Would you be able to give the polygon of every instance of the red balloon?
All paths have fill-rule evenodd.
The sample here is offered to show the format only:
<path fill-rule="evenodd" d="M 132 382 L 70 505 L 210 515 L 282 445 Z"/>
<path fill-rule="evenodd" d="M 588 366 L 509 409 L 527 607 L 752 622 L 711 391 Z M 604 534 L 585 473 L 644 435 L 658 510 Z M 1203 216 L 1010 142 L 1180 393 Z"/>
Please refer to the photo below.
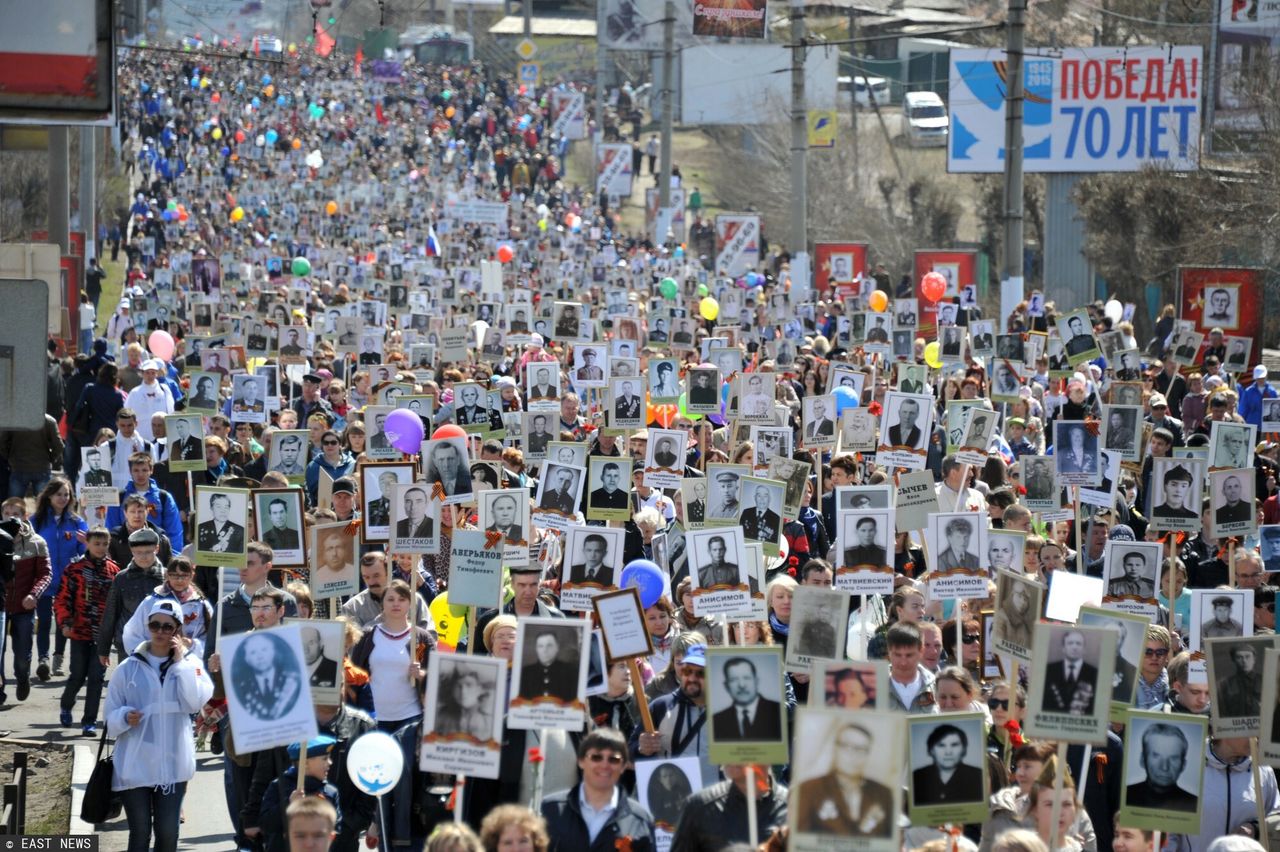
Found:
<path fill-rule="evenodd" d="M 509 263 L 513 258 L 514 254 L 510 246 L 506 245 L 501 245 L 497 251 L 497 257 L 500 263 Z"/>
<path fill-rule="evenodd" d="M 437 428 L 432 435 L 432 440 L 461 437 L 465 438 L 467 434 L 461 427 L 455 424 L 446 424 Z"/>
<path fill-rule="evenodd" d="M 947 282 L 945 277 L 941 273 L 932 271 L 925 274 L 921 281 L 921 293 L 926 300 L 931 303 L 937 303 L 945 294 Z"/>

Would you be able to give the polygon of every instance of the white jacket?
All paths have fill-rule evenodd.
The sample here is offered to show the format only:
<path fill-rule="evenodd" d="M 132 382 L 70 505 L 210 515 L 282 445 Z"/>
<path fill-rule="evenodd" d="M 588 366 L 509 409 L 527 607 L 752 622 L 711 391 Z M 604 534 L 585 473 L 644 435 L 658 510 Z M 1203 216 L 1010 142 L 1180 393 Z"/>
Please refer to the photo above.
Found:
<path fill-rule="evenodd" d="M 161 600 L 171 600 L 182 610 L 184 617 L 183 634 L 194 642 L 187 655 L 203 660 L 205 644 L 213 616 L 212 606 L 204 596 L 197 591 L 188 601 L 182 602 L 161 583 L 137 608 L 123 628 L 123 648 L 136 648 L 149 639 L 148 621 L 151 606 Z"/>
<path fill-rule="evenodd" d="M 151 422 L 152 415 L 159 413 L 166 415 L 174 413 L 175 403 L 170 390 L 163 381 L 157 380 L 155 384 L 149 385 L 144 381 L 128 393 L 124 406 L 133 410 L 137 416 L 137 432 L 148 442 L 154 440 Z"/>
<path fill-rule="evenodd" d="M 115 737 L 113 791 L 144 787 L 168 788 L 191 779 L 196 771 L 194 742 L 190 715 L 199 711 L 213 694 L 213 683 L 201 659 L 189 653 L 181 660 L 169 665 L 163 682 L 148 660 L 145 645 L 125 660 L 110 678 L 105 708 L 108 735 Z M 142 712 L 142 719 L 136 727 L 130 727 L 125 716 L 134 709 Z"/>

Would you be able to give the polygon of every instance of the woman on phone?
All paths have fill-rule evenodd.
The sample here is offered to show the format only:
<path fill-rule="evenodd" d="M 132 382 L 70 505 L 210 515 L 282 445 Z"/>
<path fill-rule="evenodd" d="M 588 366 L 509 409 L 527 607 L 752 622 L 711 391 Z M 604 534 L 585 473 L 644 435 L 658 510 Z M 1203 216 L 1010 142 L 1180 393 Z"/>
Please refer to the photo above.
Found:
<path fill-rule="evenodd" d="M 154 828 L 155 852 L 174 852 L 177 847 L 181 806 L 187 785 L 195 773 L 195 751 L 190 716 L 200 710 L 213 693 L 212 681 L 197 656 L 190 655 L 191 641 L 182 634 L 183 612 L 173 599 L 154 601 L 148 612 L 148 640 L 137 647 L 111 677 L 105 708 L 108 733 L 115 738 L 113 788 L 121 797 L 129 828 L 128 852 L 147 852 Z"/>

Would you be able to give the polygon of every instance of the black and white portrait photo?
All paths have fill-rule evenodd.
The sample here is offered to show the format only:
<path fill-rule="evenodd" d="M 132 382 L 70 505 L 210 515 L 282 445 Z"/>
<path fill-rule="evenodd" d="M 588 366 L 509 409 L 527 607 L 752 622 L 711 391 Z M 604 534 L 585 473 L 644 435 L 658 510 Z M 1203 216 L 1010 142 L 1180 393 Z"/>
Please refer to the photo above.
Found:
<path fill-rule="evenodd" d="M 709 486 L 707 478 L 702 477 L 683 479 L 680 490 L 681 512 L 682 521 L 686 528 L 698 529 L 705 525 Z"/>
<path fill-rule="evenodd" d="M 580 730 L 585 714 L 584 696 L 591 637 L 590 621 L 532 617 L 519 619 L 514 659 L 511 708 L 508 717 L 508 727 L 517 729 L 565 727 L 570 730 Z"/>
<path fill-rule="evenodd" d="M 1161 562 L 1161 546 L 1159 542 L 1116 541 L 1106 541 L 1104 552 L 1104 565 L 1108 566 L 1106 596 L 1109 598 L 1155 602 Z"/>
<path fill-rule="evenodd" d="M 816 396 L 807 396 L 802 400 L 803 420 L 803 444 L 807 447 L 817 447 L 834 446 L 837 434 L 836 425 L 837 418 L 835 400 L 831 396 L 818 395 Z"/>
<path fill-rule="evenodd" d="M 1091 432 L 1084 421 L 1059 421 L 1054 424 L 1054 456 L 1058 481 L 1062 485 L 1096 485 L 1100 479 L 1100 474 L 1098 437 Z"/>
<path fill-rule="evenodd" d="M 554 462 L 545 465 L 539 485 L 536 503 L 537 511 L 555 513 L 565 518 L 571 517 L 578 512 L 581 491 L 586 469 L 582 467 Z"/>
<path fill-rule="evenodd" d="M 446 506 L 472 502 L 474 491 L 469 465 L 466 439 L 462 437 L 423 440 L 422 451 L 424 470 L 424 478 L 428 487 L 433 489 L 438 482 L 444 491 L 442 501 Z"/>
<path fill-rule="evenodd" d="M 1240 469 L 1253 467 L 1254 448 L 1256 444 L 1256 426 L 1248 423 L 1234 423 L 1226 421 L 1212 421 L 1210 433 L 1210 448 L 1209 465 L 1210 469 Z"/>
<path fill-rule="evenodd" d="M 678 488 L 684 473 L 686 462 L 686 445 L 689 435 L 688 430 L 678 429 L 655 429 L 649 429 L 649 439 L 646 446 L 646 455 L 644 463 L 643 480 L 644 484 L 652 488 Z"/>
<path fill-rule="evenodd" d="M 173 414 L 165 416 L 165 459 L 171 472 L 200 471 L 206 470 L 208 466 L 204 454 L 204 442 L 203 417 L 198 414 Z M 84 481 L 89 485 L 103 484 L 100 477 L 95 477 L 95 482 L 89 483 L 86 476 Z M 105 484 L 112 485 L 109 467 L 106 471 Z"/>
<path fill-rule="evenodd" d="M 955 325 L 940 325 L 938 329 L 939 333 L 939 355 L 944 362 L 955 363 L 961 360 L 965 338 L 965 328 Z"/>
<path fill-rule="evenodd" d="M 576 388 L 605 387 L 607 374 L 607 362 L 606 347 L 602 345 L 579 345 L 574 348 L 573 381 Z"/>
<path fill-rule="evenodd" d="M 900 718 L 887 713 L 863 712 L 853 715 L 838 709 L 812 706 L 796 710 L 792 782 L 792 803 L 789 813 L 790 837 L 804 845 L 796 848 L 890 852 L 898 849 L 896 815 L 901 812 L 899 768 L 875 758 L 877 754 L 903 754 L 905 750 L 905 730 Z M 860 792 L 855 798 L 845 794 L 850 788 Z"/>
<path fill-rule="evenodd" d="M 319 704 L 337 704 L 341 702 L 344 670 L 343 666 L 345 626 L 344 621 L 309 619 L 300 623 L 299 634 L 302 646 L 304 671 L 310 683 L 313 701 Z"/>
<path fill-rule="evenodd" d="M 231 412 L 232 422 L 267 423 L 266 399 L 267 393 L 267 382 L 265 376 L 247 375 L 235 375 L 233 379 L 233 392 Z"/>
<path fill-rule="evenodd" d="M 738 414 L 741 419 L 750 422 L 772 422 L 774 417 L 774 405 L 777 374 L 753 372 L 739 376 L 736 380 L 739 392 Z"/>
<path fill-rule="evenodd" d="M 439 552 L 438 531 L 440 527 L 439 510 L 440 502 L 434 499 L 429 486 L 424 483 L 396 484 L 390 496 L 391 512 L 391 530 L 389 550 L 395 553 L 429 554 Z"/>
<path fill-rule="evenodd" d="M 1137 462 L 1139 457 L 1139 443 L 1141 436 L 1141 408 L 1136 406 L 1107 405 L 1103 407 L 1103 423 L 1101 435 L 1103 449 L 1119 453 L 1125 461 Z"/>
<path fill-rule="evenodd" d="M 530 410 L 558 410 L 559 405 L 560 387 L 559 367 L 554 363 L 535 362 L 526 367 L 526 394 Z"/>
<path fill-rule="evenodd" d="M 752 754 L 763 754 L 755 749 L 762 745 L 785 749 L 786 727 L 781 652 L 778 648 L 755 647 L 751 648 L 715 648 L 708 652 L 705 684 L 707 712 L 710 717 L 711 737 L 710 751 L 713 761 L 736 762 Z"/>
<path fill-rule="evenodd" d="M 378 462 L 361 464 L 358 468 L 362 506 L 361 538 L 363 542 L 388 542 L 391 533 L 392 497 L 397 484 L 408 484 L 414 481 L 414 466 L 410 463 Z"/>
<path fill-rule="evenodd" d="M 967 416 L 964 432 L 958 450 L 957 457 L 962 464 L 973 464 L 980 465 L 986 462 L 988 450 L 997 429 L 998 414 L 994 411 L 976 406 L 966 406 Z"/>
<path fill-rule="evenodd" d="M 889 390 L 884 397 L 877 462 L 881 464 L 918 469 L 923 468 L 927 452 L 928 442 L 932 434 L 934 406 L 932 396 L 924 394 L 914 395 Z"/>
<path fill-rule="evenodd" d="M 711 590 L 720 587 L 733 587 L 747 584 L 748 576 L 743 557 L 744 536 L 741 527 L 713 528 L 687 532 L 686 539 L 689 556 L 690 571 L 698 588 Z"/>
<path fill-rule="evenodd" d="M 657 832 L 668 834 L 673 833 L 685 808 L 686 800 L 693 794 L 695 782 L 701 788 L 701 768 L 697 758 L 684 757 L 672 759 L 656 758 L 649 760 L 638 760 L 635 765 L 637 781 L 636 792 L 641 802 L 652 814 Z"/>
<path fill-rule="evenodd" d="M 478 495 L 480 528 L 486 532 L 499 533 L 504 541 L 504 564 L 521 566 L 528 562 L 529 501 L 527 489 L 505 489 L 497 491 L 482 492 Z"/>
<path fill-rule="evenodd" d="M 548 446 L 557 436 L 550 431 L 552 419 L 558 421 L 558 413 L 536 412 L 531 411 L 525 413 L 523 419 L 522 439 L 526 458 L 533 460 L 545 458 Z M 641 425 L 638 421 L 636 425 Z"/>
<path fill-rule="evenodd" d="M 1259 735 L 1261 727 L 1263 680 L 1262 676 L 1264 652 L 1275 645 L 1274 636 L 1253 636 L 1249 637 L 1209 639 L 1203 642 L 1211 690 L 1210 711 L 1215 736 L 1251 737 Z"/>
<path fill-rule="evenodd" d="M 257 749 L 308 740 L 307 731 L 314 738 L 316 730 L 309 679 L 306 675 L 299 625 L 285 626 L 224 637 L 218 651 L 223 659 L 223 680 L 226 687 L 229 715 L 236 727 L 238 748 Z"/>
<path fill-rule="evenodd" d="M 985 566 L 992 574 L 1000 570 L 1020 573 L 1023 569 L 1023 556 L 1027 534 L 1016 530 L 992 529 L 987 532 L 987 555 Z"/>
<path fill-rule="evenodd" d="M 1019 332 L 1011 334 L 999 334 L 996 338 L 996 355 L 998 359 L 1019 362 L 1026 361 L 1025 354 L 1024 338 Z"/>
<path fill-rule="evenodd" d="M 1220 541 L 1232 536 L 1251 535 L 1257 531 L 1257 513 L 1255 499 L 1256 476 L 1254 468 L 1243 470 L 1220 470 L 1209 473 L 1211 513 L 1211 535 Z"/>
<path fill-rule="evenodd" d="M 1146 625 L 1151 623 L 1150 618 L 1125 612 L 1118 612 L 1108 608 L 1082 607 L 1078 621 L 1083 626 L 1101 626 L 1115 630 L 1117 637 L 1112 688 L 1110 699 L 1114 710 L 1118 707 L 1130 707 L 1133 703 L 1144 656 Z"/>
<path fill-rule="evenodd" d="M 1237 638 L 1251 635 L 1253 631 L 1253 589 L 1230 590 L 1224 589 L 1192 589 L 1191 594 L 1189 645 L 1191 651 L 1204 650 L 1206 640 L 1218 638 Z"/>
<path fill-rule="evenodd" d="M 284 489 L 260 489 L 253 491 L 254 511 L 259 539 L 272 548 L 273 554 L 272 563 L 278 567 L 307 567 L 304 532 L 303 491 L 297 487 Z"/>
<path fill-rule="evenodd" d="M 1205 303 L 1203 321 L 1206 326 L 1217 326 L 1227 330 L 1233 330 L 1240 326 L 1239 312 L 1238 284 L 1221 284 L 1207 287 L 1203 295 Z"/>
<path fill-rule="evenodd" d="M 611 383 L 611 405 L 609 411 L 610 425 L 616 428 L 638 428 L 644 425 L 645 404 L 643 394 L 644 386 L 640 378 L 614 378 Z"/>
<path fill-rule="evenodd" d="M 707 477 L 709 493 L 706 511 L 705 520 L 708 525 L 736 523 L 743 506 L 741 499 L 742 478 L 751 473 L 745 465 L 731 466 L 715 463 L 708 465 Z"/>
<path fill-rule="evenodd" d="M 503 716 L 506 705 L 507 666 L 504 661 L 492 657 L 466 656 L 432 650 L 428 663 L 423 725 L 424 734 L 419 749 L 419 769 L 429 772 L 464 773 L 473 777 L 495 779 L 499 776 Z"/>
<path fill-rule="evenodd" d="M 993 650 L 1011 655 L 1024 662 L 1030 662 L 1034 638 L 1034 628 L 1039 619 L 1046 589 L 1031 577 L 1023 575 L 1019 571 L 1000 571 L 997 575 L 997 591 L 992 630 Z"/>
<path fill-rule="evenodd" d="M 1149 516 L 1154 529 L 1199 532 L 1201 522 L 1200 505 L 1204 472 L 1204 463 L 1201 459 L 1151 457 L 1152 466 Z"/>
<path fill-rule="evenodd" d="M 245 528 L 250 494 L 248 490 L 197 485 L 195 491 L 196 529 L 196 544 L 195 551 L 200 564 L 223 567 L 243 567 L 248 540 Z"/>
<path fill-rule="evenodd" d="M 305 475 L 307 462 L 308 434 L 307 430 L 279 430 L 272 433 L 268 455 L 267 470 L 278 472 L 289 478 L 291 482 L 301 483 Z"/>
<path fill-rule="evenodd" d="M 680 394 L 679 363 L 671 359 L 650 359 L 648 369 L 648 389 L 652 400 L 677 401 Z"/>
<path fill-rule="evenodd" d="M 1194 832 L 1200 824 L 1199 818 L 1207 719 L 1148 711 L 1132 711 L 1127 715 L 1124 770 L 1119 823 L 1134 828 L 1175 832 Z"/>
<path fill-rule="evenodd" d="M 786 650 L 787 670 L 810 674 L 815 660 L 837 660 L 845 658 L 845 642 L 848 624 L 848 611 L 850 596 L 846 591 L 802 584 L 793 591 L 790 636 Z"/>
<path fill-rule="evenodd" d="M 565 542 L 565 573 L 562 585 L 563 590 L 592 590 L 596 592 L 615 587 L 622 567 L 622 552 L 624 531 L 620 528 L 573 526 L 568 527 Z M 562 591 L 562 609 L 574 611 L 590 611 L 590 594 L 570 596 L 567 591 Z"/>
<path fill-rule="evenodd" d="M 632 459 L 628 457 L 594 457 L 589 458 L 587 509 L 587 519 L 592 520 L 628 520 L 630 516 L 630 490 Z M 705 499 L 705 480 L 701 478 L 691 481 L 702 482 Z"/>
<path fill-rule="evenodd" d="M 687 409 L 690 413 L 719 414 L 720 408 L 720 374 L 718 369 L 709 367 L 696 367 L 689 370 L 687 378 L 687 391 L 686 395 Z"/>
<path fill-rule="evenodd" d="M 910 763 L 909 790 L 909 812 L 913 823 L 930 824 L 941 818 L 963 822 L 975 816 L 981 820 L 986 811 L 985 733 L 982 713 L 949 713 L 941 715 L 908 717 L 908 730 Z"/>
<path fill-rule="evenodd" d="M 1264 571 L 1269 573 L 1280 572 L 1280 525 L 1270 524 L 1259 527 L 1259 551 L 1264 564 Z"/>
<path fill-rule="evenodd" d="M 467 382 L 455 384 L 454 422 L 468 432 L 478 432 L 483 433 L 501 428 L 501 413 L 492 407 L 488 398 L 480 384 Z"/>
<path fill-rule="evenodd" d="M 1025 728 L 1034 735 L 1058 737 L 1077 742 L 1103 742 L 1109 721 L 1111 684 L 1114 673 L 1117 632 L 1109 627 L 1088 627 L 1079 625 L 1039 623 L 1034 630 L 1034 657 L 1045 661 L 1042 676 L 1032 681 Z"/>
<path fill-rule="evenodd" d="M 1069 363 L 1074 365 L 1101 355 L 1086 309 L 1081 308 L 1057 316 L 1057 328 L 1064 345 L 1064 351 Z"/>
<path fill-rule="evenodd" d="M 975 358 L 986 358 L 995 355 L 995 336 L 996 332 L 994 320 L 975 320 L 969 324 L 971 352 Z"/>
<path fill-rule="evenodd" d="M 753 477 L 743 479 L 742 490 L 744 507 L 738 519 L 745 539 L 762 543 L 767 556 L 777 555 L 783 527 L 783 501 L 785 485 L 775 480 Z"/>

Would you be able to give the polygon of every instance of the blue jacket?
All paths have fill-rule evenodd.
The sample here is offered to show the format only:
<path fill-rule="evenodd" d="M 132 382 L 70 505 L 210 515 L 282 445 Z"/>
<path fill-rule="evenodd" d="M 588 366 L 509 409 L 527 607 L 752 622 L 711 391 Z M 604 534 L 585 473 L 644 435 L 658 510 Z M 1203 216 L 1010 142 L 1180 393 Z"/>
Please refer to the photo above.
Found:
<path fill-rule="evenodd" d="M 305 485 L 308 501 L 314 506 L 317 499 L 319 476 L 319 472 L 322 467 L 333 479 L 350 474 L 355 470 L 355 458 L 344 449 L 338 465 L 331 465 L 326 461 L 323 453 L 317 453 L 308 465 L 305 474 Z"/>
<path fill-rule="evenodd" d="M 63 569 L 72 562 L 78 560 L 85 551 L 85 546 L 78 539 L 77 532 L 87 532 L 88 526 L 85 521 L 68 510 L 57 520 L 51 511 L 44 523 L 36 529 L 37 534 L 44 539 L 48 547 L 52 574 L 51 581 L 43 595 L 53 597 L 59 591 Z"/>
<path fill-rule="evenodd" d="M 1262 399 L 1267 398 L 1273 398 L 1277 397 L 1277 391 L 1267 383 L 1260 388 L 1259 383 L 1255 381 L 1247 387 L 1238 386 L 1239 401 L 1238 406 L 1238 412 L 1245 421 L 1252 424 L 1261 432 L 1262 414 Z"/>
<path fill-rule="evenodd" d="M 145 494 L 150 505 L 148 519 L 162 528 L 169 540 L 173 553 L 180 553 L 184 546 L 184 530 L 179 509 L 172 495 L 160 488 L 152 478 Z M 105 525 L 111 530 L 125 523 L 123 512 L 118 505 L 108 509 Z M 132 479 L 126 486 L 122 494 L 121 501 L 130 494 L 138 493 Z"/>

